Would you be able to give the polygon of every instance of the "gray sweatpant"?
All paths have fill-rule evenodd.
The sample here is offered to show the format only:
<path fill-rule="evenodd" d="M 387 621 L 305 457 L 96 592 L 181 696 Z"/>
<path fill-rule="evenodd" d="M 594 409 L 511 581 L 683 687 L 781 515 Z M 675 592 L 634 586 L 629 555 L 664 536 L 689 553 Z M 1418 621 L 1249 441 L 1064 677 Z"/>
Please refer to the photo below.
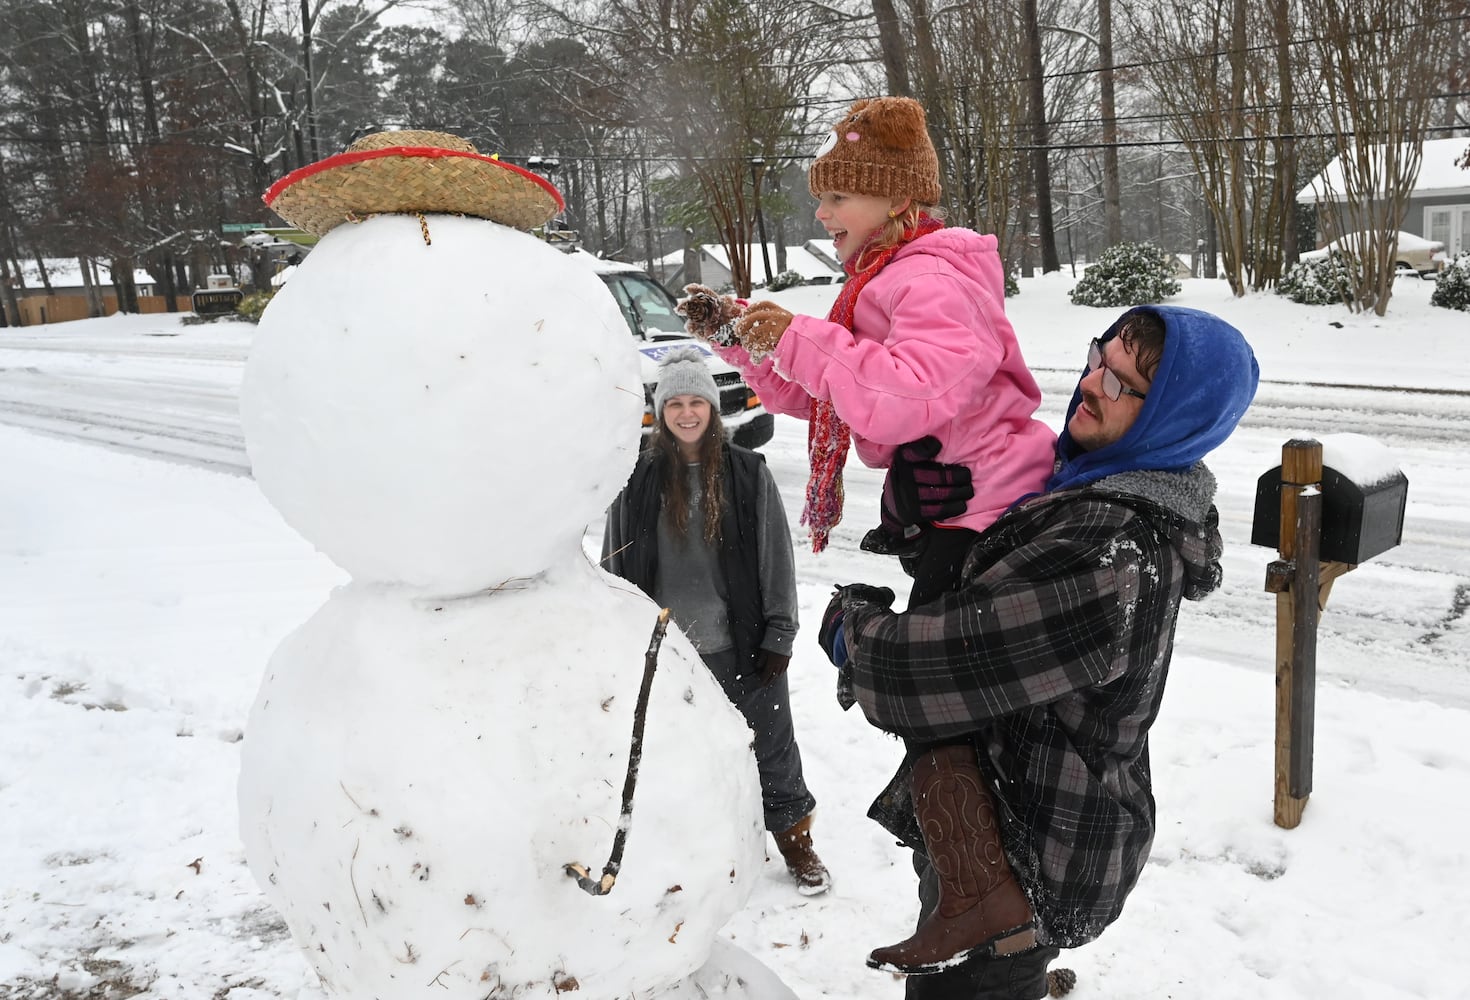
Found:
<path fill-rule="evenodd" d="M 736 676 L 737 658 L 734 648 L 720 652 L 700 654 L 732 703 L 741 712 L 751 729 L 762 795 L 765 826 L 772 833 L 783 832 L 813 811 L 816 801 L 805 785 L 800 752 L 795 738 L 787 678 L 783 675 L 767 686 L 760 686 L 759 676 Z"/>

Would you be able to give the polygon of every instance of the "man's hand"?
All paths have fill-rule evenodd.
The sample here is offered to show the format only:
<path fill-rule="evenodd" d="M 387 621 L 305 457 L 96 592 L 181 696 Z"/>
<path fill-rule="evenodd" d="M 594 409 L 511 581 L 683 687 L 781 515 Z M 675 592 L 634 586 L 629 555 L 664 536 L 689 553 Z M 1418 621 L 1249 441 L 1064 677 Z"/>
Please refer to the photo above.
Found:
<path fill-rule="evenodd" d="M 758 666 L 760 670 L 760 686 L 768 686 L 784 674 L 789 666 L 791 656 L 762 649 L 758 657 Z"/>
<path fill-rule="evenodd" d="M 837 585 L 823 617 L 818 636 L 819 644 L 833 664 L 840 668 L 846 664 L 847 651 L 843 626 L 846 613 L 856 608 L 870 604 L 876 604 L 886 609 L 890 608 L 895 598 L 894 592 L 886 587 L 876 587 L 860 583 L 847 585 Z"/>
<path fill-rule="evenodd" d="M 740 301 L 732 296 L 719 294 L 709 287 L 698 284 L 689 284 L 683 287 L 685 297 L 678 300 L 675 311 L 685 318 L 685 328 L 690 335 L 702 341 L 715 343 L 719 346 L 730 346 L 735 342 L 730 322 L 742 313 Z"/>
<path fill-rule="evenodd" d="M 753 362 L 757 363 L 777 345 L 793 318 L 793 313 L 770 301 L 764 300 L 751 304 L 733 323 L 734 336 L 745 349 Z"/>

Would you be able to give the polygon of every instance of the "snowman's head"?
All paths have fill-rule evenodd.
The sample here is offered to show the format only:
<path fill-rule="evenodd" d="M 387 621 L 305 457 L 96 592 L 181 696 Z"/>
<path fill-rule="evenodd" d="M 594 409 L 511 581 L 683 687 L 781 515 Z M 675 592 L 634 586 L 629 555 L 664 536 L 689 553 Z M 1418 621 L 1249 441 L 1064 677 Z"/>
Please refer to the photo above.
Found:
<path fill-rule="evenodd" d="M 613 500 L 636 460 L 644 395 L 637 360 L 616 302 L 592 270 L 531 235 L 480 219 L 432 215 L 432 245 L 423 242 L 417 218 L 383 215 L 327 234 L 270 304 L 255 333 L 241 391 L 242 422 L 256 482 L 291 525 L 360 581 L 404 584 L 442 595 L 465 594 L 532 577 L 580 553 L 582 531 Z"/>
<path fill-rule="evenodd" d="M 372 215 L 392 213 L 420 214 L 441 213 L 474 216 L 526 231 L 544 224 L 565 207 L 561 195 L 548 181 L 525 169 L 482 154 L 468 141 L 448 133 L 422 130 L 376 132 L 356 140 L 343 152 L 292 172 L 273 185 L 263 197 L 267 205 L 292 225 L 319 236 L 345 222 L 358 222 Z"/>

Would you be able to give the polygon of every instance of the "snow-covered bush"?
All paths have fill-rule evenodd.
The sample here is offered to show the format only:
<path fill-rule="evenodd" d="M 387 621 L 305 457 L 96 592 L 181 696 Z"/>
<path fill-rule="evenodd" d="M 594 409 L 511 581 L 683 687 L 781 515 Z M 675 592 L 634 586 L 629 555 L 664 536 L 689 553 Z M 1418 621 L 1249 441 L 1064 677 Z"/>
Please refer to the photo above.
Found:
<path fill-rule="evenodd" d="M 1019 286 L 1017 276 L 1010 272 L 1005 273 L 1004 288 L 1004 296 L 1008 298 L 1019 294 Z"/>
<path fill-rule="evenodd" d="M 805 280 L 800 273 L 792 269 L 788 269 L 777 274 L 767 283 L 767 289 L 772 292 L 803 285 Z"/>
<path fill-rule="evenodd" d="M 252 323 L 258 323 L 263 312 L 276 292 L 252 292 L 246 295 L 236 307 L 235 315 Z"/>
<path fill-rule="evenodd" d="M 1351 297 L 1354 286 L 1354 278 L 1349 260 L 1344 255 L 1333 253 L 1326 256 L 1293 264 L 1277 284 L 1276 293 L 1300 304 L 1317 305 L 1341 304 Z"/>
<path fill-rule="evenodd" d="M 1470 312 L 1470 252 L 1462 252 L 1455 257 L 1437 277 L 1435 288 L 1430 299 L 1430 305 L 1451 309 Z"/>
<path fill-rule="evenodd" d="M 1083 277 L 1069 293 L 1073 304 L 1105 307 L 1130 306 L 1158 302 L 1180 291 L 1180 285 L 1171 273 L 1166 252 L 1150 243 L 1122 243 L 1104 250 L 1097 263 L 1087 268 Z"/>

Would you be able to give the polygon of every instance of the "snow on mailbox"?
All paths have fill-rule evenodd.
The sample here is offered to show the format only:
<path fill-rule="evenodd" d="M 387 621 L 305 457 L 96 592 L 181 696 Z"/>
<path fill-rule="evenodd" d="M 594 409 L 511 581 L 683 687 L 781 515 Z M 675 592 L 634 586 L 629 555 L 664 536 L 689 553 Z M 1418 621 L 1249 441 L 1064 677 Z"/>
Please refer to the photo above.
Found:
<path fill-rule="evenodd" d="M 1400 544 L 1409 482 L 1388 450 L 1375 440 L 1355 433 L 1323 436 L 1321 477 L 1322 511 L 1318 559 L 1357 565 Z M 1282 482 L 1280 465 L 1261 475 L 1257 485 L 1251 543 L 1277 549 L 1280 542 L 1280 497 Z"/>

